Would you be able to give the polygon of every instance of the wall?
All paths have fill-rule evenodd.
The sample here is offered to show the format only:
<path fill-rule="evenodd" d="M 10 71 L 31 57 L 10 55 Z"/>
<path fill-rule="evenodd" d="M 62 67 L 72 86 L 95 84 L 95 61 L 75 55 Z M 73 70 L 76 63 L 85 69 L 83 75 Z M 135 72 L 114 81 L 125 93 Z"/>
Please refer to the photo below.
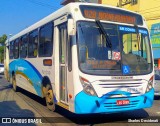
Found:
<path fill-rule="evenodd" d="M 102 4 L 112 5 L 113 6 L 117 6 L 118 0 L 102 0 Z"/>

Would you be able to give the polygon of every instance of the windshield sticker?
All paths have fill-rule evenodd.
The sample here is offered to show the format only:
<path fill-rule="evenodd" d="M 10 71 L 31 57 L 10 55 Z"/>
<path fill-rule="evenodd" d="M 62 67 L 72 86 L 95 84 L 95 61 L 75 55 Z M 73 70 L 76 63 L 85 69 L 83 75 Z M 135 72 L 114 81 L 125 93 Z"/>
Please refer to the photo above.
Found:
<path fill-rule="evenodd" d="M 108 59 L 115 60 L 121 60 L 121 53 L 120 52 L 112 51 L 112 55 L 110 50 L 109 49 L 108 54 Z"/>
<path fill-rule="evenodd" d="M 146 34 L 147 35 L 148 34 L 147 30 L 139 30 L 139 33 Z"/>
<path fill-rule="evenodd" d="M 121 56 L 120 52 L 112 52 L 113 58 L 113 60 L 121 60 Z"/>
<path fill-rule="evenodd" d="M 132 32 L 136 32 L 136 30 L 134 28 L 128 27 L 119 26 L 119 30 L 121 31 Z"/>
<path fill-rule="evenodd" d="M 108 52 L 108 59 L 112 59 L 111 51 L 109 49 Z"/>
<path fill-rule="evenodd" d="M 132 32 L 136 32 L 136 29 L 134 28 L 129 27 L 119 26 L 119 30 L 121 31 Z M 149 31 L 145 30 L 139 29 L 138 32 L 142 34 L 146 34 L 147 36 L 148 32 Z"/>
<path fill-rule="evenodd" d="M 129 74 L 130 73 L 130 69 L 128 65 L 123 65 L 123 74 Z"/>

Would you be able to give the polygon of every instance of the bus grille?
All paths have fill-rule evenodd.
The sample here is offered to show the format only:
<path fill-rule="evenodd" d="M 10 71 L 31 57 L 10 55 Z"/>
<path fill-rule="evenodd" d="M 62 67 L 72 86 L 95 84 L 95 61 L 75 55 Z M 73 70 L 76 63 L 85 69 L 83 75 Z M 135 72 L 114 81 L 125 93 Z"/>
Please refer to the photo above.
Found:
<path fill-rule="evenodd" d="M 130 93 L 132 95 L 130 95 L 131 97 L 140 95 L 145 93 L 146 85 L 147 87 L 147 82 L 146 80 L 138 79 L 136 80 L 110 80 L 96 81 L 92 83 L 93 86 L 98 96 L 98 97 L 107 96 L 105 97 L 110 96 L 107 98 L 111 97 L 114 98 L 114 97 L 118 98 L 118 97 L 122 98 L 122 97 L 129 97 L 129 95 L 127 95 L 125 96 L 123 93 L 121 97 L 120 95 L 121 94 L 116 94 L 116 91 L 122 91 Z M 137 91 L 134 91 L 135 90 Z"/>

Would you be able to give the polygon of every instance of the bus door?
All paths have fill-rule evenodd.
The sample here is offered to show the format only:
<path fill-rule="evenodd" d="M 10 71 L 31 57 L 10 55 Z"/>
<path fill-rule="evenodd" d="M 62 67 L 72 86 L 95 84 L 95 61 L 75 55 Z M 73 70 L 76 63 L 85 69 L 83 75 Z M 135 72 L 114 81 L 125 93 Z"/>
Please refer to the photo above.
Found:
<path fill-rule="evenodd" d="M 59 54 L 58 59 L 57 57 L 58 61 L 55 58 L 55 63 L 57 63 L 57 65 L 55 65 L 60 67 L 57 68 L 56 66 L 55 70 L 55 74 L 58 74 L 60 75 L 57 75 L 58 79 L 58 80 L 55 78 L 57 81 L 56 83 L 58 83 L 57 88 L 58 89 L 59 87 L 59 92 L 56 92 L 59 94 L 59 98 L 60 102 L 66 104 L 67 106 L 68 102 L 68 98 L 67 95 L 68 97 L 67 86 L 67 69 L 68 71 L 67 66 L 67 38 L 68 38 L 67 33 L 67 20 L 66 16 L 65 16 L 61 18 L 56 20 L 54 23 L 55 23 L 58 35 L 57 33 L 56 36 L 57 40 L 58 38 L 57 45 L 58 49 L 55 54 Z"/>
<path fill-rule="evenodd" d="M 65 23 L 61 25 L 59 25 L 58 29 L 59 27 L 59 55 L 60 71 L 60 97 L 61 101 L 66 102 L 64 103 L 68 103 L 67 86 L 67 53 L 68 55 L 67 50 L 67 37 L 68 39 L 67 34 L 67 24 Z"/>

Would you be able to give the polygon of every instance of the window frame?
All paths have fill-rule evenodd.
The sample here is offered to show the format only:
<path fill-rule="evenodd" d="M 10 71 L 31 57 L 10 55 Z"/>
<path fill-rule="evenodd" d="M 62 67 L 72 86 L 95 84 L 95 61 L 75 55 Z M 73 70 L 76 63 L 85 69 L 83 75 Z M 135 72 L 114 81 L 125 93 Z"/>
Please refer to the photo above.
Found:
<path fill-rule="evenodd" d="M 41 57 L 51 57 L 53 54 L 54 39 L 53 41 L 54 34 L 53 36 L 54 32 L 54 28 L 52 27 L 54 27 L 54 23 L 52 22 L 50 22 L 44 25 L 39 28 L 39 37 L 38 52 L 38 56 Z M 51 41 L 46 43 L 50 43 L 52 47 L 50 49 L 51 53 L 50 54 L 48 53 L 44 53 L 44 50 L 42 54 L 40 51 L 42 51 L 40 49 L 42 48 L 40 47 L 42 43 L 43 45 L 43 51 L 44 49 L 46 46 L 45 47 L 46 41 L 45 40 L 41 42 L 41 39 L 42 33 L 45 38 L 44 39 L 46 38 L 46 34 L 44 34 L 46 31 L 46 29 L 50 28 L 51 28 L 50 31 L 51 30 L 49 34 L 51 34 L 50 38 L 51 36 L 50 40 L 51 38 Z M 49 31 L 48 29 L 47 32 L 48 31 Z M 52 26 L 49 26 L 50 25 Z"/>
<path fill-rule="evenodd" d="M 9 59 L 14 59 L 14 52 L 13 54 L 14 50 L 14 41 L 11 41 L 9 46 Z M 11 49 L 12 49 L 12 56 L 10 55 L 11 53 Z M 11 47 L 12 47 L 12 48 L 11 48 Z"/>
<path fill-rule="evenodd" d="M 14 47 L 13 47 L 13 50 L 14 52 L 13 51 L 14 59 L 18 59 L 19 58 L 19 38 L 16 39 L 14 40 Z M 16 47 L 18 47 L 16 50 Z M 16 51 L 17 50 L 17 52 Z M 17 43 L 17 44 L 16 44 Z M 17 53 L 17 54 L 16 54 Z"/>
<path fill-rule="evenodd" d="M 21 40 L 22 43 L 22 45 L 19 44 L 20 45 L 20 49 L 19 50 L 20 51 L 20 58 L 26 58 L 28 56 L 28 35 L 26 34 L 22 36 L 21 36 L 20 40 Z M 21 53 L 21 47 L 22 47 L 22 52 L 24 51 L 26 51 L 26 55 L 24 56 L 22 54 L 24 53 Z M 23 41 L 24 38 L 26 38 L 27 46 L 25 46 L 25 43 L 24 43 L 25 41 Z M 26 50 L 23 50 L 24 47 L 27 47 Z M 22 46 L 22 45 L 24 45 Z"/>
<path fill-rule="evenodd" d="M 35 44 L 35 39 L 34 39 L 34 42 L 33 41 L 31 42 L 31 36 L 33 33 L 34 37 L 33 38 L 35 38 L 35 35 L 37 37 L 37 43 L 36 43 L 37 44 L 36 47 L 37 47 L 37 51 L 38 51 L 38 43 L 39 43 L 39 40 L 38 39 L 40 38 L 38 37 L 39 36 L 39 31 L 38 28 L 30 32 L 29 32 L 29 34 L 28 34 L 28 49 L 27 49 L 27 52 L 28 52 L 28 58 L 36 58 L 38 56 L 38 53 L 36 53 L 36 55 L 34 55 L 34 51 L 36 51 L 36 50 L 33 49 L 36 49 L 36 48 L 33 48 L 34 43 Z M 30 55 L 30 46 L 31 46 L 33 53 L 33 55 Z M 34 50 L 34 51 L 33 50 Z"/>

